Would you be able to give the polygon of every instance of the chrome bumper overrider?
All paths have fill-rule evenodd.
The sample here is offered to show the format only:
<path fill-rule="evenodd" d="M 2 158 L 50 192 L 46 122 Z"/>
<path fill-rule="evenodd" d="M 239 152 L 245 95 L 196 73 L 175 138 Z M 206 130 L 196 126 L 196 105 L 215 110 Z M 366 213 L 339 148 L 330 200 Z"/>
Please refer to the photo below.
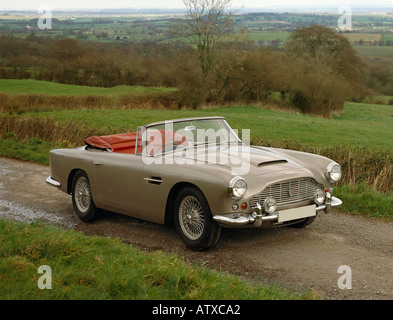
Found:
<path fill-rule="evenodd" d="M 256 207 L 251 214 L 241 213 L 243 214 L 234 214 L 218 215 L 214 215 L 213 218 L 218 224 L 224 227 L 228 227 L 232 228 L 243 227 L 248 225 L 252 225 L 255 227 L 259 227 L 265 222 L 278 222 L 279 216 L 278 212 L 268 215 L 263 215 L 261 207 L 258 202 Z M 326 199 L 325 204 L 316 207 L 316 212 L 325 211 L 323 212 L 328 213 L 334 208 L 340 207 L 342 204 L 341 200 L 326 193 Z"/>
<path fill-rule="evenodd" d="M 342 205 L 342 201 L 338 198 L 333 196 L 332 197 L 330 193 L 326 193 L 326 199 L 325 204 L 326 206 L 325 213 L 328 213 L 334 208 L 340 207 Z"/>
<path fill-rule="evenodd" d="M 57 181 L 51 178 L 53 177 L 49 176 L 46 180 L 46 184 L 47 183 L 52 186 L 59 188 L 61 187 L 61 184 Z"/>

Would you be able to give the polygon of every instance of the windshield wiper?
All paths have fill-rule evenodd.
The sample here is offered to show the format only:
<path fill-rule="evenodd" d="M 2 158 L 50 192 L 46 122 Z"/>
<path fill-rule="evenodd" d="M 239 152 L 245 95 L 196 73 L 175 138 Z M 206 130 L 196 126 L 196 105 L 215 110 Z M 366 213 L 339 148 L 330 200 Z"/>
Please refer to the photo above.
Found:
<path fill-rule="evenodd" d="M 242 144 L 244 143 L 240 140 L 229 140 L 225 141 L 216 142 L 212 141 L 208 141 L 196 143 L 193 144 L 194 147 L 197 146 L 211 144 L 219 145 L 224 144 L 228 144 L 233 143 Z"/>

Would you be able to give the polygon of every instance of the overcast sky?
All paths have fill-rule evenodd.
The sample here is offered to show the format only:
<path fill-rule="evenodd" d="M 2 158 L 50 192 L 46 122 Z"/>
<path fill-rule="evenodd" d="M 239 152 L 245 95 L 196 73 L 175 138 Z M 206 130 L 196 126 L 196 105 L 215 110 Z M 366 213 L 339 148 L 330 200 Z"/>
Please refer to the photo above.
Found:
<path fill-rule="evenodd" d="M 115 8 L 184 8 L 182 0 L 13 0 L 0 0 L 0 10 L 8 10 L 12 9 L 23 10 L 36 10 L 38 7 L 46 5 L 54 9 L 74 9 L 87 8 L 92 9 Z M 282 0 L 278 1 L 268 0 L 232 0 L 233 7 L 256 8 L 262 8 L 265 6 L 295 6 L 302 5 L 314 7 L 317 5 L 323 5 L 336 6 L 347 5 L 356 7 L 361 5 L 393 7 L 393 0 L 316 0 Z"/>

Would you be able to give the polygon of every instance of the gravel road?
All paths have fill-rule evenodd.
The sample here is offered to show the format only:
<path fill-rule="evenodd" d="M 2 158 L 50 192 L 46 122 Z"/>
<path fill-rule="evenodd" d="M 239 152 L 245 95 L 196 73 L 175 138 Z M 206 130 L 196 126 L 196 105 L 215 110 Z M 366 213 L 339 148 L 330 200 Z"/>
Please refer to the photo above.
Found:
<path fill-rule="evenodd" d="M 237 274 L 249 279 L 259 280 L 296 290 L 312 290 L 325 299 L 366 300 L 370 299 L 393 300 L 393 223 L 389 223 L 342 213 L 320 214 L 312 225 L 304 229 L 281 228 L 261 229 L 224 229 L 218 246 L 206 252 L 192 252 L 185 248 L 173 227 L 158 225 L 104 211 L 98 220 L 92 223 L 84 223 L 78 220 L 73 211 L 71 197 L 46 184 L 45 179 L 49 174 L 49 167 L 10 159 L 0 158 L 0 219 L 19 221 L 40 221 L 66 228 L 70 228 L 86 233 L 120 238 L 124 241 L 148 251 L 153 250 L 176 251 L 188 261 Z M 347 276 L 347 284 L 352 284 L 352 289 L 340 289 L 339 283 L 343 283 L 341 276 Z M 339 274 L 339 268 L 344 265 L 350 268 Z"/>

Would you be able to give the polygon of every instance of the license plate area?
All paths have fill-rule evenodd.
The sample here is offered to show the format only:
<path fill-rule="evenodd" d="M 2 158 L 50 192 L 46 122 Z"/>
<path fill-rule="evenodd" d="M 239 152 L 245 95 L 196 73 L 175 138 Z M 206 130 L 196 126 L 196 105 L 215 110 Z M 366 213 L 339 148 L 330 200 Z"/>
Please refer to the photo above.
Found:
<path fill-rule="evenodd" d="M 278 222 L 280 223 L 298 219 L 306 218 L 311 217 L 316 215 L 316 206 L 315 204 L 313 205 L 286 210 L 280 211 L 279 210 L 278 217 Z"/>

